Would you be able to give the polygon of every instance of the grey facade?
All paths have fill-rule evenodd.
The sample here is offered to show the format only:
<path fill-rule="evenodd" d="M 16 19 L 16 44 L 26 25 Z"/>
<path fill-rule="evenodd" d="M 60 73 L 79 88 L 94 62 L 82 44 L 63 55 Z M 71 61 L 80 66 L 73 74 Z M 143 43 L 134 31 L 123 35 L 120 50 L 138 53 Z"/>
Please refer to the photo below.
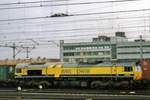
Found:
<path fill-rule="evenodd" d="M 135 42 L 126 42 L 118 43 L 117 46 L 117 59 L 122 60 L 127 60 L 125 59 L 130 60 L 136 60 L 144 58 L 147 59 L 145 58 L 150 58 L 150 41 L 141 41 L 143 42 L 137 41 L 133 41 Z"/>
<path fill-rule="evenodd" d="M 112 54 L 111 49 L 110 42 L 101 42 L 97 43 L 93 42 L 88 42 L 86 43 L 79 43 L 69 44 L 71 43 L 67 44 L 67 43 L 63 45 L 64 49 L 63 50 L 63 61 L 66 62 L 84 62 L 93 61 L 106 60 L 111 59 L 112 55 L 111 57 Z"/>
<path fill-rule="evenodd" d="M 63 43 L 65 42 L 61 41 L 60 51 L 60 55 L 61 61 L 66 62 L 87 62 L 100 61 L 104 61 L 121 60 L 137 60 L 143 58 L 150 58 L 150 41 L 134 41 L 132 42 L 127 40 L 127 39 L 124 32 L 116 32 L 116 36 L 114 37 L 100 36 L 97 38 L 93 38 L 93 41 L 91 42 L 70 43 Z"/>

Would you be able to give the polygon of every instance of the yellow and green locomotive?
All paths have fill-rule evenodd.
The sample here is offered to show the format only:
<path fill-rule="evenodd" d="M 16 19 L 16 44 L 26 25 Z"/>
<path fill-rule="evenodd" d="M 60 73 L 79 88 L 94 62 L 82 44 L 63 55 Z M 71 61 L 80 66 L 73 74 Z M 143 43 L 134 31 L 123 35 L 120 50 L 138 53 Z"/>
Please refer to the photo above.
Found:
<path fill-rule="evenodd" d="M 140 66 L 133 63 L 114 63 L 103 62 L 103 63 L 91 64 L 87 64 L 67 63 L 53 63 L 41 65 L 21 64 L 19 64 L 16 66 L 15 77 L 20 83 L 25 83 L 31 86 L 32 85 L 42 85 L 46 87 L 58 86 L 62 86 L 66 85 L 87 87 L 88 86 L 92 88 L 104 87 L 117 86 L 129 86 L 133 85 L 139 81 L 140 81 L 142 77 L 142 73 L 141 68 Z"/>

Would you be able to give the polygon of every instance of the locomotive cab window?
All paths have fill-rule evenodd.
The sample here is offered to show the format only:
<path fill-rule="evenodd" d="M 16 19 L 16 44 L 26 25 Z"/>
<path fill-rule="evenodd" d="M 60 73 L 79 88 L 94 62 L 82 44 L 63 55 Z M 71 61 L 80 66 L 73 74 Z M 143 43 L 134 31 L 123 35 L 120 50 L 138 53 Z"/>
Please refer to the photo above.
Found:
<path fill-rule="evenodd" d="M 124 69 L 125 72 L 132 72 L 133 70 L 133 68 L 129 66 L 125 66 Z"/>
<path fill-rule="evenodd" d="M 21 73 L 21 68 L 17 68 L 16 71 L 16 73 Z"/>

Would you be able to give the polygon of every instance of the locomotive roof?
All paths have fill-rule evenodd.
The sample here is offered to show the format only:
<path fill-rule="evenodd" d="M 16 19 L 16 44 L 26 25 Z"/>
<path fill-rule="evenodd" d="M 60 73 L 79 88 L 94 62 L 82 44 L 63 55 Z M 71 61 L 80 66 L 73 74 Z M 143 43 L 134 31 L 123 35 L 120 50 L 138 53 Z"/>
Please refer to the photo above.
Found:
<path fill-rule="evenodd" d="M 24 64 L 19 64 L 15 67 L 18 68 L 47 68 L 49 66 L 44 64 L 42 65 L 36 65 Z"/>
<path fill-rule="evenodd" d="M 126 63 L 116 63 L 106 62 L 95 64 L 90 64 L 82 63 L 84 64 L 79 63 L 81 64 L 75 63 L 71 63 L 65 62 L 67 63 L 54 63 L 56 64 L 52 63 L 55 67 L 55 65 L 58 66 L 56 65 L 61 64 L 63 68 L 64 67 L 99 67 L 106 66 L 104 67 L 117 66 L 135 66 L 135 63 L 130 62 Z M 19 64 L 15 67 L 18 68 L 47 68 L 50 64 L 35 65 L 27 64 Z"/>
<path fill-rule="evenodd" d="M 91 64 L 84 64 L 70 63 L 63 63 L 62 66 L 65 67 L 99 67 L 103 66 L 107 67 L 114 66 L 135 66 L 135 64 L 133 63 L 127 62 L 129 63 L 115 63 L 107 62 L 103 62 L 105 63 Z"/>

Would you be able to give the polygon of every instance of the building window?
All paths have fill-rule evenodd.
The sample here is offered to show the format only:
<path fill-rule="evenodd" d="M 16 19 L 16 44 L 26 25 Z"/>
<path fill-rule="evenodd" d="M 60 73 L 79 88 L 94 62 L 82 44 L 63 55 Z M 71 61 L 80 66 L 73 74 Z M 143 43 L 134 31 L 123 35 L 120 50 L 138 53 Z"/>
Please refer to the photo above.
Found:
<path fill-rule="evenodd" d="M 108 46 L 104 46 L 106 50 L 107 49 L 111 47 Z"/>
<path fill-rule="evenodd" d="M 74 56 L 74 53 L 64 53 L 64 56 Z"/>
<path fill-rule="evenodd" d="M 104 54 L 105 55 L 110 55 L 110 52 L 109 51 L 105 51 Z"/>
<path fill-rule="evenodd" d="M 80 54 L 78 51 L 76 54 L 75 52 L 75 56 L 79 56 Z"/>
<path fill-rule="evenodd" d="M 64 50 L 67 50 L 67 47 L 64 47 Z"/>
<path fill-rule="evenodd" d="M 63 56 L 67 56 L 67 53 L 64 53 Z"/>
<path fill-rule="evenodd" d="M 93 52 L 93 56 L 98 55 L 98 52 Z"/>
<path fill-rule="evenodd" d="M 76 47 L 76 50 L 80 50 L 80 47 Z"/>
<path fill-rule="evenodd" d="M 69 62 L 69 59 L 65 59 L 62 61 L 66 62 Z"/>
<path fill-rule="evenodd" d="M 72 47 L 64 47 L 64 50 L 74 50 L 76 48 Z"/>
<path fill-rule="evenodd" d="M 103 46 L 100 46 L 97 48 L 102 49 L 103 49 Z"/>
<path fill-rule="evenodd" d="M 124 69 L 125 72 L 132 72 L 133 70 L 133 68 L 128 66 L 125 66 Z"/>
<path fill-rule="evenodd" d="M 98 55 L 103 55 L 103 52 L 98 52 Z"/>

